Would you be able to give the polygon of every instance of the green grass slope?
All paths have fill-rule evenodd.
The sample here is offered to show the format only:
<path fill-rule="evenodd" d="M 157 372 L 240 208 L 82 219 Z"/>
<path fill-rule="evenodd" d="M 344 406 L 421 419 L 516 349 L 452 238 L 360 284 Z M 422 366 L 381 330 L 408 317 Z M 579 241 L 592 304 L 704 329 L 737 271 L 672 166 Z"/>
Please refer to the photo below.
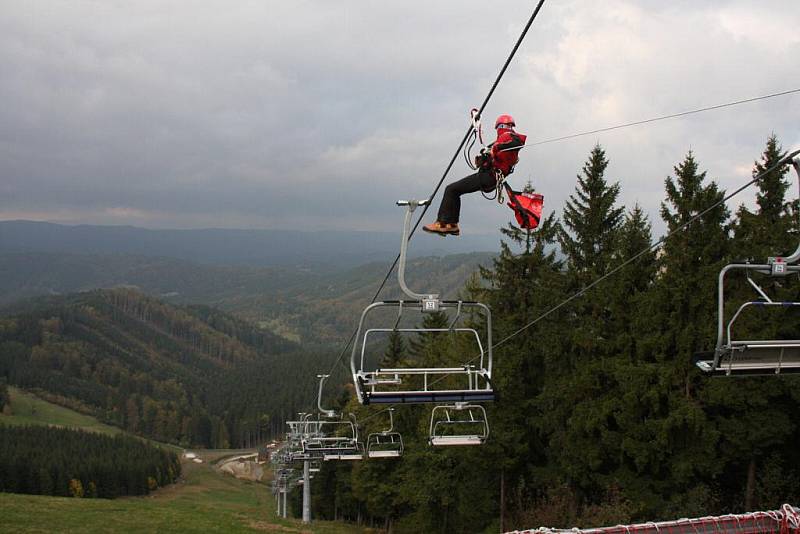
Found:
<path fill-rule="evenodd" d="M 46 401 L 32 394 L 14 387 L 9 387 L 10 408 L 8 414 L 0 414 L 0 424 L 19 425 L 41 425 L 66 427 L 109 435 L 115 435 L 123 431 L 119 428 L 101 423 L 95 418 Z"/>
<path fill-rule="evenodd" d="M 364 532 L 351 525 L 332 522 L 315 522 L 309 527 L 296 520 L 285 520 L 275 517 L 276 504 L 267 485 L 239 480 L 216 472 L 211 464 L 183 463 L 183 480 L 146 497 L 134 497 L 112 500 L 47 497 L 0 493 L 0 514 L 3 532 L 223 532 L 229 533 L 272 532 L 296 532 L 327 533 Z"/>
<path fill-rule="evenodd" d="M 298 532 L 327 533 L 360 532 L 351 525 L 329 522 L 320 522 L 308 527 L 296 520 L 276 518 L 274 500 L 267 484 L 241 481 L 217 472 L 213 466 L 214 461 L 235 452 L 216 450 L 199 452 L 206 463 L 182 462 L 183 475 L 179 482 L 161 489 L 146 497 L 131 497 L 112 500 L 70 498 L 0 493 L 0 532 L 233 532 Z M 62 426 L 113 435 L 124 431 L 101 423 L 94 418 L 48 402 L 28 392 L 13 387 L 9 389 L 12 414 L 0 416 L 0 424 L 25 424 Z"/>

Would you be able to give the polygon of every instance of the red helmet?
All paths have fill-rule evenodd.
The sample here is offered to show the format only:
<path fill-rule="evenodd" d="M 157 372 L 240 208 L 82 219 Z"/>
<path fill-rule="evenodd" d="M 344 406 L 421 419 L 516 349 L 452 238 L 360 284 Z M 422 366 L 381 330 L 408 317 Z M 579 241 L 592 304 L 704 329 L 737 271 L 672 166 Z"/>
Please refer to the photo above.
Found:
<path fill-rule="evenodd" d="M 515 122 L 512 116 L 505 114 L 499 116 L 496 120 L 495 125 L 495 129 L 502 128 L 512 128 L 515 126 Z"/>

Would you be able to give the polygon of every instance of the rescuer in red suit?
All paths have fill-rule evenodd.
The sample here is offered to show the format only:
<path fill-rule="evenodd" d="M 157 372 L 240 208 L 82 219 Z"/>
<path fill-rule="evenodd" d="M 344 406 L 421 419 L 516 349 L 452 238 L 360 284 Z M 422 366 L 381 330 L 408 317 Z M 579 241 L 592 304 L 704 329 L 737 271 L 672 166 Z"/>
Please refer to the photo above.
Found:
<path fill-rule="evenodd" d="M 500 115 L 497 119 L 495 125 L 497 136 L 496 141 L 490 145 L 488 151 L 483 151 L 474 159 L 479 171 L 449 185 L 445 189 L 438 213 L 437 221 L 423 227 L 425 231 L 442 235 L 460 235 L 460 229 L 458 225 L 461 205 L 461 195 L 476 192 L 480 190 L 486 193 L 493 191 L 497 186 L 498 173 L 504 178 L 510 174 L 518 160 L 519 149 L 525 144 L 526 136 L 514 131 L 515 123 L 513 118 L 509 115 Z"/>

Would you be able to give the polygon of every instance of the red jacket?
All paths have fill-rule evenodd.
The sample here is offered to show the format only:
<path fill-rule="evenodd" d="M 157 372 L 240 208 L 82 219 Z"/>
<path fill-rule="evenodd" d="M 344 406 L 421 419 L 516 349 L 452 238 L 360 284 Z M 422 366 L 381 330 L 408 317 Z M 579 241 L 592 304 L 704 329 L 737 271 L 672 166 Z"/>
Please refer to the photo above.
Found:
<path fill-rule="evenodd" d="M 492 166 L 503 174 L 503 176 L 507 176 L 511 173 L 519 158 L 519 150 L 525 145 L 526 135 L 515 132 L 512 130 L 502 130 L 497 139 L 491 146 Z"/>

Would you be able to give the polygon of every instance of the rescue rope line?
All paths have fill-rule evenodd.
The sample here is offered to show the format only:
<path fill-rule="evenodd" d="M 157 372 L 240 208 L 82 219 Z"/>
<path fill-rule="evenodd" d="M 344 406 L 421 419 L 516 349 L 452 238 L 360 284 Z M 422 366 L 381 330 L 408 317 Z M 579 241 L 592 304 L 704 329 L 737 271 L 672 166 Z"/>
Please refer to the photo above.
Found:
<path fill-rule="evenodd" d="M 545 0 L 540 0 L 517 40 L 483 102 L 477 112 L 476 117 L 479 119 L 499 84 L 534 21 L 538 15 Z M 473 126 L 471 124 L 430 196 L 428 198 L 432 201 L 461 153 L 473 130 Z M 374 295 L 370 303 L 374 303 L 383 289 L 399 261 L 399 253 L 394 260 L 387 273 Z M 331 374 L 340 362 L 357 334 L 357 328 L 350 337 L 327 374 Z M 419 226 L 431 203 L 424 206 L 409 234 L 408 240 L 410 241 Z"/>
<path fill-rule="evenodd" d="M 800 92 L 800 88 L 759 96 L 691 110 L 617 125 L 553 138 L 546 139 L 527 144 L 514 150 L 519 150 L 529 147 L 547 144 L 589 135 L 611 131 L 625 128 L 640 125 L 676 118 L 708 111 L 720 109 L 772 98 L 788 95 Z"/>

